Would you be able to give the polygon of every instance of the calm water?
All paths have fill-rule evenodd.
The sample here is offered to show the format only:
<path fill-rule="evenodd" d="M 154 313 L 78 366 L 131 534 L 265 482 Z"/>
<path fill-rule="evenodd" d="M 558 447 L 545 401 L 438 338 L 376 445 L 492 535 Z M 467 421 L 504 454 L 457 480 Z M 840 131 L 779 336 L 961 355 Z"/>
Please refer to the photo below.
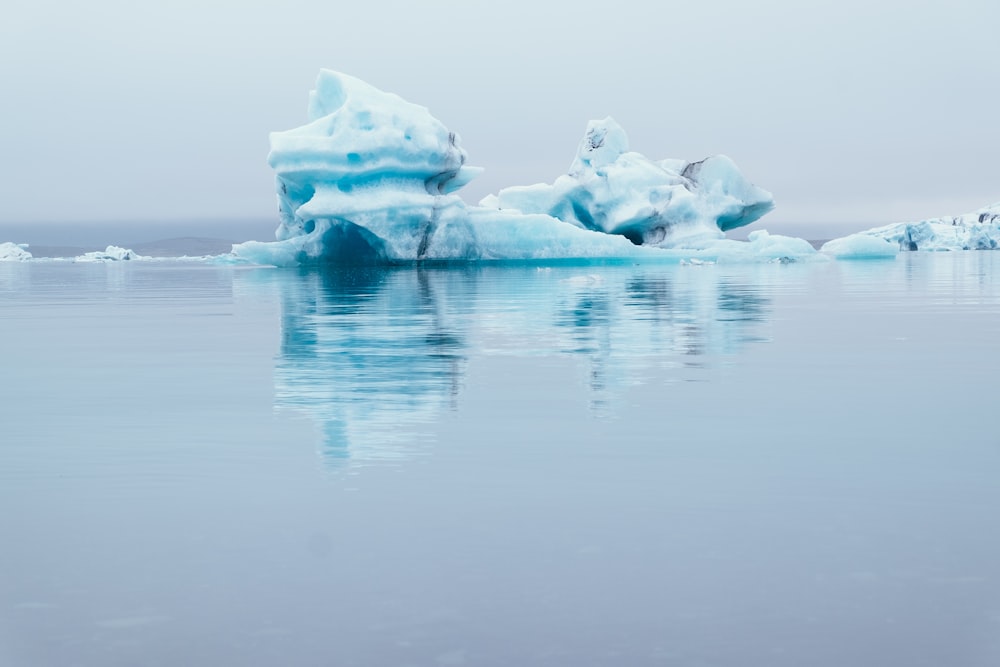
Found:
<path fill-rule="evenodd" d="M 1000 441 L 996 420 L 1000 373 L 1000 253 L 907 254 L 892 262 L 741 266 L 493 268 L 314 273 L 187 264 L 0 264 L 0 665 L 810 665 L 991 666 L 1000 664 Z"/>

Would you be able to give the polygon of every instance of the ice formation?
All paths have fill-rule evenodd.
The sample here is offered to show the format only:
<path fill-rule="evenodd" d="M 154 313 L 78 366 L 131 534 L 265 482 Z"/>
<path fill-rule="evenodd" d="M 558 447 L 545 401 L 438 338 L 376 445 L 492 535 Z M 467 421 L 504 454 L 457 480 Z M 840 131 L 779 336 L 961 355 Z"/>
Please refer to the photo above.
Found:
<path fill-rule="evenodd" d="M 0 243 L 0 261 L 24 261 L 32 258 L 31 253 L 27 251 L 27 246 L 23 244 L 17 244 L 10 242 Z"/>
<path fill-rule="evenodd" d="M 952 217 L 930 219 L 918 222 L 898 223 L 872 229 L 861 233 L 862 235 L 883 239 L 904 251 L 928 250 L 932 251 L 951 250 L 987 250 L 1000 248 L 1000 201 L 969 214 Z"/>
<path fill-rule="evenodd" d="M 258 263 L 284 265 L 319 263 L 349 264 L 424 261 L 588 259 L 637 258 L 673 261 L 697 252 L 712 258 L 723 256 L 757 257 L 747 244 L 724 241 L 724 230 L 751 222 L 774 206 L 770 194 L 748 183 L 728 158 L 721 156 L 690 164 L 678 160 L 654 162 L 628 150 L 624 132 L 610 119 L 592 123 L 569 176 L 558 179 L 554 185 L 507 189 L 484 206 L 467 206 L 454 192 L 481 171 L 467 165 L 460 139 L 425 109 L 355 78 L 323 69 L 310 96 L 308 124 L 288 131 L 272 133 L 269 163 L 276 172 L 280 222 L 274 243 L 249 242 L 233 246 L 234 256 Z M 665 253 L 658 247 L 685 249 L 681 254 Z"/>
<path fill-rule="evenodd" d="M 89 252 L 75 258 L 74 261 L 81 262 L 98 262 L 135 260 L 144 258 L 130 249 L 110 245 L 103 251 L 99 251 Z"/>
<path fill-rule="evenodd" d="M 839 259 L 872 259 L 895 258 L 899 250 L 897 245 L 877 236 L 871 236 L 864 233 L 858 233 L 829 241 L 820 248 L 821 252 Z"/>
<path fill-rule="evenodd" d="M 102 251 L 89 252 L 73 258 L 74 262 L 100 262 L 133 260 L 146 258 L 129 249 L 111 245 Z M 26 244 L 0 243 L 0 261 L 24 261 L 33 259 L 32 253 L 28 252 Z M 55 261 L 64 261 L 68 258 L 49 258 Z"/>
<path fill-rule="evenodd" d="M 670 159 L 655 162 L 636 152 L 629 151 L 626 133 L 611 117 L 600 121 L 591 121 L 568 173 L 556 179 L 555 183 L 511 187 L 483 200 L 481 205 L 532 213 L 544 213 L 582 228 L 625 236 L 637 244 L 651 244 L 666 247 L 698 247 L 708 241 L 724 238 L 724 231 L 752 223 L 774 207 L 772 195 L 746 180 L 731 159 L 721 154 L 693 163 Z"/>

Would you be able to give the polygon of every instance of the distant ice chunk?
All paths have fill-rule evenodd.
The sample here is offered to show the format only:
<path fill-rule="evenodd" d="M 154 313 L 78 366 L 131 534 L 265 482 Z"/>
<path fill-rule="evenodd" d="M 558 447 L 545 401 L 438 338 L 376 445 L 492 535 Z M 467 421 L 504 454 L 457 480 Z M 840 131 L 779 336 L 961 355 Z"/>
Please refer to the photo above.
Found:
<path fill-rule="evenodd" d="M 32 255 L 27 249 L 27 244 L 17 244 L 10 242 L 4 242 L 0 244 L 0 261 L 24 261 L 32 259 Z"/>
<path fill-rule="evenodd" d="M 609 116 L 603 120 L 590 122 L 568 174 L 561 176 L 553 183 L 510 187 L 481 201 L 480 205 L 531 213 L 544 213 L 579 227 L 627 237 L 637 244 L 651 244 L 667 248 L 682 247 L 724 237 L 724 231 L 752 223 L 774 207 L 772 194 L 749 183 L 729 157 L 719 155 L 694 163 L 670 159 L 657 162 L 629 149 L 626 132 Z"/>
<path fill-rule="evenodd" d="M 992 250 L 1000 247 L 1000 202 L 968 214 L 952 217 L 930 219 L 918 222 L 898 223 L 872 229 L 860 233 L 859 235 L 883 239 L 902 251 Z"/>
<path fill-rule="evenodd" d="M 770 234 L 765 230 L 755 230 L 748 235 L 748 241 L 752 253 L 756 258 L 782 262 L 795 261 L 816 257 L 817 253 L 811 244 L 803 239 L 774 234 Z"/>
<path fill-rule="evenodd" d="M 681 248 L 661 249 L 660 252 L 682 257 L 687 264 L 706 263 L 776 262 L 785 263 L 820 260 L 825 259 L 806 241 L 799 238 L 770 234 L 765 230 L 755 230 L 749 234 L 747 242 L 728 239 L 711 240 L 691 248 Z"/>
<path fill-rule="evenodd" d="M 89 252 L 75 258 L 74 261 L 79 262 L 102 262 L 135 260 L 144 258 L 131 250 L 113 245 L 109 245 L 104 251 Z"/>
<path fill-rule="evenodd" d="M 868 235 L 864 233 L 859 233 L 829 241 L 822 246 L 820 250 L 823 253 L 839 259 L 878 259 L 895 258 L 899 251 L 898 245 L 894 244 L 883 238 Z"/>

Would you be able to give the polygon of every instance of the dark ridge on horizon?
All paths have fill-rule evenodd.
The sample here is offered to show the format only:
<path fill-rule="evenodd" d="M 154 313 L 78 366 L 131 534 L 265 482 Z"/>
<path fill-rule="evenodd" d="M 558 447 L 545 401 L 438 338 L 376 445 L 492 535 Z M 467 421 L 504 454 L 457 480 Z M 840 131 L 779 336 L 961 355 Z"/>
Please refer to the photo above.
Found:
<path fill-rule="evenodd" d="M 34 256 L 54 256 L 36 253 L 41 250 L 85 248 L 89 251 L 105 248 L 110 245 L 130 248 L 139 252 L 138 247 L 147 244 L 155 244 L 178 239 L 200 239 L 225 240 L 228 244 L 252 240 L 259 241 L 272 241 L 279 222 L 275 219 L 255 219 L 249 220 L 181 220 L 158 222 L 67 222 L 0 223 L 0 242 L 25 243 Z"/>
<path fill-rule="evenodd" d="M 90 245 L 28 245 L 28 251 L 36 258 L 68 258 L 77 257 L 89 252 L 102 251 L 109 245 L 114 245 L 132 250 L 138 255 L 152 257 L 194 257 L 225 254 L 231 251 L 232 245 L 240 241 L 229 239 L 199 237 L 177 237 L 133 244 L 123 243 L 111 243 L 98 246 Z"/>

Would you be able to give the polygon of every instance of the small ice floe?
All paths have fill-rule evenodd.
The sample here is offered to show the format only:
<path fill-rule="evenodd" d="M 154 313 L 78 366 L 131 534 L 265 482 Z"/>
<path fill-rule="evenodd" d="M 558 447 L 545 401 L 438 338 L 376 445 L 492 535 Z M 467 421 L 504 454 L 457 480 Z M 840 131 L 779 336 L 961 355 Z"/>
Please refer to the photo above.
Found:
<path fill-rule="evenodd" d="M 765 230 L 755 230 L 748 235 L 748 243 L 752 255 L 758 259 L 766 262 L 786 264 L 804 260 L 817 259 L 818 254 L 811 244 L 803 239 L 775 234 L 770 234 Z"/>
<path fill-rule="evenodd" d="M 116 246 L 110 245 L 103 251 L 98 251 L 90 252 L 73 259 L 77 262 L 105 262 L 126 261 L 146 258 L 129 249 L 123 248 Z"/>
<path fill-rule="evenodd" d="M 838 259 L 888 259 L 895 258 L 900 250 L 898 244 L 891 242 L 884 238 L 863 233 L 858 233 L 829 241 L 821 247 L 820 252 Z"/>
<path fill-rule="evenodd" d="M 28 244 L 18 244 L 10 242 L 4 242 L 0 244 L 0 261 L 24 261 L 32 259 L 31 253 L 27 251 Z"/>

